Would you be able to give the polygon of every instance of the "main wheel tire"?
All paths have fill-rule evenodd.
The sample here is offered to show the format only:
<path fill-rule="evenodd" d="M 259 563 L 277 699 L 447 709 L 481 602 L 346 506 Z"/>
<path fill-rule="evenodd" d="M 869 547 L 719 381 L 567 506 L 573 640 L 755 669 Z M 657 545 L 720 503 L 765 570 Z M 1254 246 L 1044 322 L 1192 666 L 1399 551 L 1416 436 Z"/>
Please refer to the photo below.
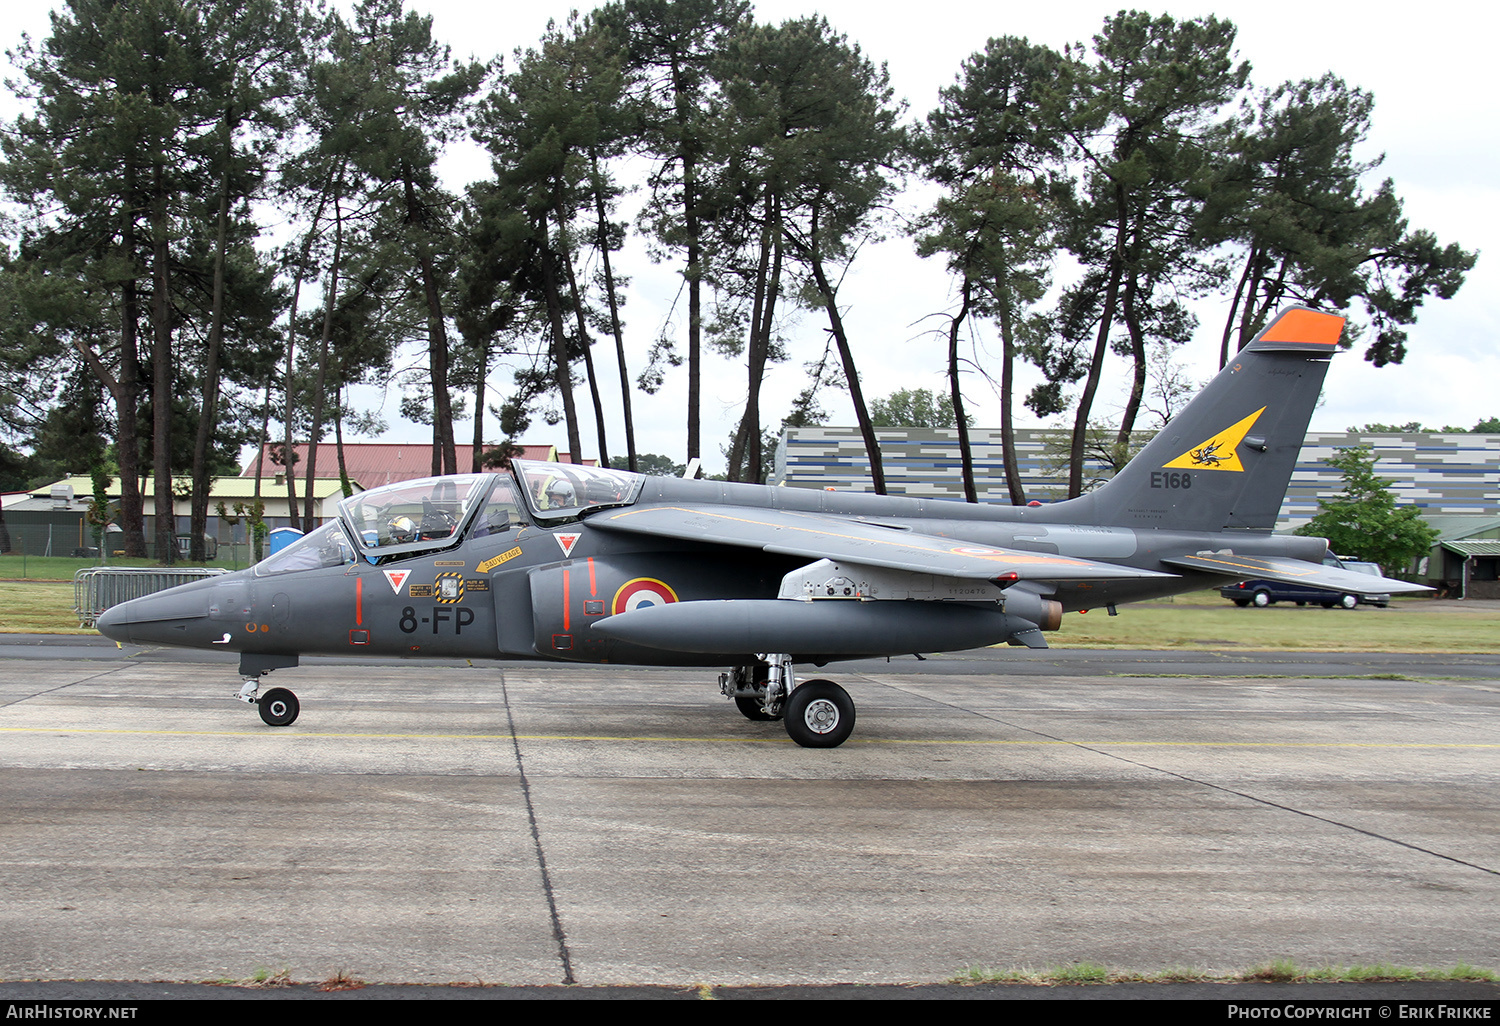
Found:
<path fill-rule="evenodd" d="M 1253 605 L 1259 608 L 1263 608 L 1269 606 L 1272 601 L 1268 592 L 1264 590 L 1259 590 L 1254 593 L 1252 600 Z"/>
<path fill-rule="evenodd" d="M 815 748 L 837 748 L 851 735 L 855 722 L 855 706 L 846 691 L 835 683 L 825 680 L 813 680 L 796 687 L 784 704 L 784 724 L 789 736 L 802 747 Z"/>
<path fill-rule="evenodd" d="M 780 719 L 781 715 L 769 715 L 764 712 L 762 699 L 758 697 L 736 696 L 734 702 L 740 712 L 749 720 L 762 722 Z"/>
<path fill-rule="evenodd" d="M 289 690 L 281 688 L 273 688 L 257 699 L 258 712 L 262 720 L 269 726 L 288 726 L 296 720 L 300 711 L 300 703 L 294 693 Z"/>
<path fill-rule="evenodd" d="M 1345 609 L 1353 609 L 1357 607 L 1358 603 L 1358 597 L 1352 594 L 1344 594 L 1339 601 L 1339 605 Z"/>

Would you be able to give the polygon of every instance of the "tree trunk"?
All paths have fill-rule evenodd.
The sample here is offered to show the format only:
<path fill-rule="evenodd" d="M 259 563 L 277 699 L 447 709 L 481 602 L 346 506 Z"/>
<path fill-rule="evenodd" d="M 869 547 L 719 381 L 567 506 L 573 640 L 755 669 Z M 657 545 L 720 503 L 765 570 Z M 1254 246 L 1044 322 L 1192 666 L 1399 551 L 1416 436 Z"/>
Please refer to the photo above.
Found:
<path fill-rule="evenodd" d="M 1089 417 L 1108 349 L 1108 341 L 1115 307 L 1117 302 L 1123 266 L 1123 250 L 1125 227 L 1123 191 L 1117 186 L 1117 207 L 1120 211 L 1115 242 L 1108 267 L 1108 277 L 1095 346 L 1083 393 L 1080 397 L 1070 447 L 1068 497 L 1076 497 L 1082 493 L 1084 456 L 1086 448 Z"/>
<path fill-rule="evenodd" d="M 543 245 L 538 253 L 543 279 L 543 287 L 552 337 L 552 351 L 554 366 L 554 382 L 562 401 L 570 451 L 570 459 L 574 462 L 581 462 L 581 439 L 573 396 L 570 367 L 557 271 L 554 262 L 555 257 L 548 246 Z M 545 240 L 545 230 L 541 236 Z"/>
<path fill-rule="evenodd" d="M 1002 458 L 1010 501 L 1014 505 L 1025 505 L 1027 501 L 1016 452 L 1014 421 L 1014 370 L 1016 353 L 1014 311 L 1011 300 L 1013 293 L 1006 283 L 997 281 L 997 307 L 999 318 L 1002 349 L 1000 386 Z M 967 426 L 960 415 L 959 422 L 960 430 L 967 433 Z"/>
<path fill-rule="evenodd" d="M 265 398 L 263 403 L 261 428 L 258 436 L 257 453 L 254 465 L 255 469 L 255 483 L 253 487 L 253 498 L 258 501 L 261 497 L 261 484 L 263 476 L 264 457 L 268 439 L 270 412 L 270 374 L 268 370 L 264 386 Z"/>
<path fill-rule="evenodd" d="M 226 114 L 224 126 L 225 138 L 221 159 L 223 163 L 216 230 L 211 320 L 205 355 L 202 408 L 194 445 L 192 472 L 192 492 L 190 518 L 190 560 L 202 563 L 207 558 L 205 540 L 211 483 L 208 467 L 209 451 L 213 430 L 216 425 L 219 390 L 219 368 L 223 326 L 228 210 L 229 206 L 232 117 Z"/>
<path fill-rule="evenodd" d="M 1220 369 L 1227 365 L 1229 356 L 1229 344 L 1240 307 L 1245 298 L 1244 293 L 1253 268 L 1259 258 L 1259 247 L 1252 245 L 1246 259 L 1244 268 L 1237 282 L 1232 301 L 1226 316 L 1221 341 L 1218 365 Z"/>
<path fill-rule="evenodd" d="M 809 260 L 816 286 L 823 300 L 833 336 L 839 352 L 847 384 L 867 453 L 875 494 L 887 495 L 881 451 L 864 401 L 854 360 L 837 306 L 835 293 L 825 273 L 819 251 L 818 216 L 815 209 L 812 219 L 811 241 Z"/>
<path fill-rule="evenodd" d="M 1133 370 L 1131 388 L 1116 436 L 1116 442 L 1121 451 L 1128 451 L 1128 443 L 1145 393 L 1147 373 L 1147 363 L 1145 341 L 1136 300 L 1138 295 L 1138 280 L 1134 273 L 1126 279 L 1122 304 L 1122 315 L 1130 339 Z"/>
<path fill-rule="evenodd" d="M 609 467 L 609 460 L 606 435 L 606 427 L 599 384 L 593 362 L 591 338 L 588 333 L 582 297 L 578 289 L 571 254 L 561 247 L 564 226 L 562 210 L 556 210 L 559 226 L 559 253 L 568 286 L 578 332 L 578 339 L 584 362 L 595 419 L 601 466 Z M 575 453 L 574 462 L 581 462 L 581 454 Z"/>
<path fill-rule="evenodd" d="M 961 325 L 967 316 L 970 307 L 972 284 L 966 270 L 961 288 L 961 303 L 959 311 L 951 318 L 948 342 L 948 371 L 950 391 L 958 435 L 965 498 L 967 502 L 978 503 L 977 490 L 973 466 L 972 449 L 969 435 L 959 376 L 958 339 Z"/>
<path fill-rule="evenodd" d="M 337 297 L 342 251 L 342 220 L 340 199 L 336 188 L 334 196 L 334 223 L 335 241 L 325 292 L 325 304 L 312 400 L 312 415 L 309 435 L 305 487 L 303 525 L 304 533 L 311 532 L 317 526 L 314 521 L 314 490 L 318 450 L 321 439 L 324 412 L 327 369 L 334 309 Z"/>
<path fill-rule="evenodd" d="M 344 497 L 350 497 L 353 493 L 352 485 L 348 475 L 342 431 L 342 416 L 344 407 L 343 398 L 343 389 L 341 385 L 335 415 L 336 450 L 341 490 Z"/>
<path fill-rule="evenodd" d="M 293 411 L 294 389 L 294 356 L 296 336 L 296 319 L 304 270 L 308 262 L 322 212 L 333 186 L 333 173 L 331 172 L 319 194 L 319 200 L 303 244 L 294 278 L 288 320 L 286 348 L 283 458 L 284 462 L 284 478 L 287 494 L 290 527 L 297 527 L 299 520 L 297 512 L 296 476 L 294 457 L 294 424 Z"/>
<path fill-rule="evenodd" d="M 415 226 L 413 240 L 420 269 L 428 317 L 429 363 L 433 393 L 433 411 L 436 443 L 441 453 L 441 467 L 437 473 L 452 474 L 458 471 L 451 402 L 448 392 L 449 347 L 436 272 L 425 234 L 426 227 L 409 168 L 403 166 L 403 183 L 409 223 Z"/>
<path fill-rule="evenodd" d="M 679 155 L 683 166 L 682 195 L 687 251 L 685 277 L 687 281 L 689 309 L 688 335 L 687 458 L 701 457 L 701 333 L 702 311 L 701 301 L 702 265 L 701 229 L 697 204 L 697 159 L 696 146 L 688 127 L 691 120 L 690 94 L 680 62 L 674 54 L 671 65 L 671 75 L 674 93 L 674 107 L 679 129 Z"/>
<path fill-rule="evenodd" d="M 140 445 L 137 426 L 140 386 L 138 337 L 139 309 L 135 278 L 132 273 L 122 281 L 121 345 L 114 394 L 118 424 L 117 454 L 121 475 L 121 520 L 123 551 L 128 558 L 146 557 L 143 505 L 140 483 Z M 126 210 L 121 242 L 127 266 L 133 269 L 137 260 L 134 215 Z M 127 167 L 127 195 L 133 195 L 133 171 Z"/>
<path fill-rule="evenodd" d="M 618 300 L 612 270 L 607 230 L 607 217 L 597 154 L 591 153 L 594 170 L 594 192 L 598 233 L 598 245 L 601 257 L 605 289 L 610 316 L 611 331 L 614 338 L 621 385 L 622 408 L 627 450 L 627 467 L 632 472 L 639 470 L 634 432 L 632 405 L 632 391 L 628 374 Z"/>
<path fill-rule="evenodd" d="M 766 199 L 766 216 L 762 227 L 759 258 L 756 274 L 747 358 L 748 370 L 747 401 L 743 424 L 744 479 L 756 484 L 761 481 L 762 455 L 759 397 L 769 353 L 769 339 L 773 327 L 781 266 L 781 236 L 779 216 L 779 196 L 770 192 Z"/>
<path fill-rule="evenodd" d="M 156 559 L 165 566 L 176 564 L 175 517 L 171 453 L 173 384 L 172 379 L 172 350 L 168 223 L 164 168 L 159 164 L 154 171 L 152 214 L 153 292 L 152 303 L 153 341 L 153 459 Z"/>
<path fill-rule="evenodd" d="M 474 427 L 473 442 L 471 456 L 471 472 L 478 473 L 483 472 L 483 426 L 485 410 L 485 398 L 488 363 L 490 355 L 490 335 L 486 332 L 478 345 L 479 350 L 476 377 Z"/>

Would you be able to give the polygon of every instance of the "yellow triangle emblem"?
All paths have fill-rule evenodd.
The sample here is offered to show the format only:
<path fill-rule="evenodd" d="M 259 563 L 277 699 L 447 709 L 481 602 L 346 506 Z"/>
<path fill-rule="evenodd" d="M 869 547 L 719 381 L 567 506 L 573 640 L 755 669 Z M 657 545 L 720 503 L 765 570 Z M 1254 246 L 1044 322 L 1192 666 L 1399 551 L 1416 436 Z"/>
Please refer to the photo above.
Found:
<path fill-rule="evenodd" d="M 1266 407 L 1262 407 L 1224 431 L 1212 436 L 1168 463 L 1163 464 L 1162 468 L 1230 471 L 1243 472 L 1244 468 L 1237 451 L 1237 447 Z"/>

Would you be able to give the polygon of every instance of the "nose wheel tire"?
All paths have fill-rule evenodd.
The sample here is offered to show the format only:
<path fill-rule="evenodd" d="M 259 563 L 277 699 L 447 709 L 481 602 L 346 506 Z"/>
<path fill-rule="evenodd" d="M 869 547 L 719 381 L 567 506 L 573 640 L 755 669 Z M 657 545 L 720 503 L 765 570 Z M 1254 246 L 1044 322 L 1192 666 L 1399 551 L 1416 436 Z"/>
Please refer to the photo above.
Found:
<path fill-rule="evenodd" d="M 833 682 L 825 680 L 812 680 L 804 683 L 794 689 L 784 705 L 784 725 L 789 736 L 800 746 L 811 748 L 831 748 L 839 746 L 851 735 L 855 722 L 855 705 L 845 690 Z"/>
<path fill-rule="evenodd" d="M 300 703 L 294 693 L 289 690 L 281 688 L 273 688 L 257 699 L 258 712 L 262 720 L 269 726 L 288 726 L 296 720 L 300 711 Z"/>

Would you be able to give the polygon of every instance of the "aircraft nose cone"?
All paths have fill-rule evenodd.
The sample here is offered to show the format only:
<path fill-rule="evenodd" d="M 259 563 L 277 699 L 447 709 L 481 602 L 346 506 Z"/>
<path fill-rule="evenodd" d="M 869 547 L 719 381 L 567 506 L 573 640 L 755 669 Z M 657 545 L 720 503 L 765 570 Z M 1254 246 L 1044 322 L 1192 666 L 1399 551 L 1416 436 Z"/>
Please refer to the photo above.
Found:
<path fill-rule="evenodd" d="M 128 600 L 106 609 L 96 620 L 96 628 L 107 637 L 120 642 L 175 644 L 193 644 L 200 625 L 208 625 L 209 607 L 208 591 L 191 586 L 186 586 Z"/>
<path fill-rule="evenodd" d="M 130 621 L 124 610 L 125 603 L 108 608 L 96 618 L 95 627 L 105 636 L 118 642 L 126 642 L 130 641 L 128 628 Z"/>

